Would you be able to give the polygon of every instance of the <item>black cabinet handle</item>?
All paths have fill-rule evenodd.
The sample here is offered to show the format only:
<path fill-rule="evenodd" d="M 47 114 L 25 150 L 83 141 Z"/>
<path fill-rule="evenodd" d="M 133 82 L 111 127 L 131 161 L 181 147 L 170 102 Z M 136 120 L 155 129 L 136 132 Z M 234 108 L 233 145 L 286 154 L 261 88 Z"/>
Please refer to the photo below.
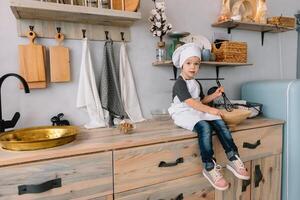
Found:
<path fill-rule="evenodd" d="M 158 166 L 159 167 L 170 167 L 175 166 L 181 163 L 184 163 L 184 161 L 183 157 L 178 158 L 175 162 L 168 163 L 164 161 L 161 161 Z"/>
<path fill-rule="evenodd" d="M 32 193 L 42 193 L 46 191 L 50 190 L 54 188 L 58 188 L 62 186 L 61 182 L 61 178 L 57 178 L 57 179 L 52 180 L 36 185 L 22 185 L 18 186 L 18 189 L 19 195 L 27 194 Z"/>
<path fill-rule="evenodd" d="M 260 165 L 256 165 L 255 168 L 255 179 L 254 177 L 255 181 L 254 179 L 255 183 L 255 187 L 258 187 L 260 182 L 262 181 L 263 177 L 260 167 Z"/>
<path fill-rule="evenodd" d="M 256 149 L 261 143 L 261 141 L 260 140 L 256 140 L 258 141 L 254 144 L 249 143 L 245 142 L 243 144 L 243 148 Z"/>
<path fill-rule="evenodd" d="M 183 200 L 184 198 L 183 193 L 180 193 L 177 197 L 173 199 L 172 197 L 170 200 Z M 161 200 L 166 200 L 164 199 L 158 199 Z"/>
<path fill-rule="evenodd" d="M 246 191 L 248 186 L 251 184 L 251 180 L 243 180 L 242 183 L 242 192 L 245 192 Z"/>

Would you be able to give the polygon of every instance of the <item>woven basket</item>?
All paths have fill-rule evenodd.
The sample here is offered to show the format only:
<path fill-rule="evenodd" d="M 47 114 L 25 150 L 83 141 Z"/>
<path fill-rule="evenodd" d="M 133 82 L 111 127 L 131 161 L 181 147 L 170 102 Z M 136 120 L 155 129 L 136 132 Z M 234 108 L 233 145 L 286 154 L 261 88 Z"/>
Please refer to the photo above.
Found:
<path fill-rule="evenodd" d="M 291 28 L 296 28 L 296 19 L 293 17 L 284 17 L 281 16 L 277 17 L 272 17 L 267 19 L 267 23 L 270 24 L 278 26 L 286 27 Z"/>
<path fill-rule="evenodd" d="M 247 63 L 247 43 L 245 42 L 239 42 L 225 41 L 223 42 L 222 42 L 215 44 L 212 45 L 212 51 L 216 56 L 216 61 L 219 62 L 238 63 Z M 218 48 L 216 47 L 220 45 L 220 47 Z"/>

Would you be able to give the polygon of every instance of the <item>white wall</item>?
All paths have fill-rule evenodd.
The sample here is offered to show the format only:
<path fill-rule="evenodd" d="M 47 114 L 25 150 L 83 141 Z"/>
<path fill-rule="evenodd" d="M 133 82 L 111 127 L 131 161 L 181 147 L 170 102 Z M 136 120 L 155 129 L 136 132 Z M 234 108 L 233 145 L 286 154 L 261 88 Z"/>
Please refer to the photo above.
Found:
<path fill-rule="evenodd" d="M 64 45 L 71 48 L 72 82 L 68 83 L 52 84 L 46 89 L 38 90 L 33 90 L 27 95 L 18 89 L 18 81 L 12 78 L 6 80 L 2 88 L 2 99 L 3 115 L 4 119 L 10 119 L 15 112 L 19 111 L 22 115 L 17 127 L 26 127 L 34 125 L 43 125 L 50 124 L 50 117 L 60 112 L 64 112 L 66 116 L 73 124 L 82 125 L 87 119 L 87 114 L 75 108 L 76 95 L 81 56 L 81 40 L 67 40 Z M 227 95 L 234 100 L 240 97 L 239 89 L 242 83 L 252 80 L 290 78 L 296 78 L 296 31 L 279 34 L 265 34 L 265 46 L 261 46 L 260 34 L 256 32 L 233 30 L 232 39 L 248 42 L 249 61 L 254 63 L 254 66 L 221 69 L 221 76 L 227 80 L 221 82 L 225 87 Z M 158 39 L 153 37 L 148 30 L 150 25 L 147 20 L 154 3 L 150 0 L 141 0 L 142 19 L 131 28 L 132 40 L 128 45 L 128 49 L 135 77 L 143 112 L 147 118 L 151 118 L 150 109 L 167 108 L 171 100 L 171 90 L 173 82 L 168 80 L 173 76 L 172 69 L 167 67 L 154 67 L 150 64 L 155 60 L 155 47 Z M 167 6 L 167 14 L 169 22 L 173 24 L 174 30 L 181 31 L 187 31 L 197 34 L 201 34 L 211 39 L 214 32 L 226 32 L 225 29 L 212 28 L 210 24 L 216 20 L 220 9 L 220 0 L 166 0 Z M 9 0 L 1 0 L 0 5 L 0 62 L 0 76 L 12 72 L 18 73 L 18 45 L 28 41 L 17 36 L 16 21 L 9 7 Z M 270 15 L 282 15 L 293 16 L 300 8 L 300 0 L 269 0 L 268 5 Z M 92 42 L 92 51 L 96 74 L 98 80 L 101 65 L 103 42 Z M 214 67 L 203 67 L 200 72 L 199 77 L 215 77 Z M 45 39 L 39 39 L 36 41 L 47 46 L 55 44 L 55 40 Z M 212 81 L 202 81 L 205 90 L 216 83 Z M 118 51 L 118 43 L 114 50 Z"/>

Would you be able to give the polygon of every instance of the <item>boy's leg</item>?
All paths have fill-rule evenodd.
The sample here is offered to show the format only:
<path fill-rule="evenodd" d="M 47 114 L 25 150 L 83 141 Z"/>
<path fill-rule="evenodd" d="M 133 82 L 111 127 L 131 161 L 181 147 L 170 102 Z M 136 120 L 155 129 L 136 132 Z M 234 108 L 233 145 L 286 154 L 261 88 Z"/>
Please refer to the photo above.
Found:
<path fill-rule="evenodd" d="M 229 186 L 228 182 L 224 179 L 222 174 L 221 173 L 221 169 L 222 167 L 216 164 L 215 160 L 213 157 L 214 151 L 213 153 L 212 142 L 212 129 L 209 123 L 205 121 L 200 121 L 194 126 L 194 131 L 198 133 L 198 141 L 200 149 L 202 161 L 205 169 L 203 169 L 202 173 L 213 186 L 214 187 L 219 190 L 226 190 Z"/>
<path fill-rule="evenodd" d="M 242 161 L 239 157 L 238 152 L 238 150 L 235 144 L 231 135 L 231 133 L 223 120 L 213 120 L 215 121 L 210 121 L 210 123 L 217 133 L 217 135 L 222 145 L 225 150 L 227 156 L 230 161 L 226 166 L 230 171 L 232 171 L 235 176 L 241 179 L 245 180 L 249 180 L 250 176 Z"/>
<path fill-rule="evenodd" d="M 224 149 L 228 159 L 231 161 L 238 159 L 234 156 L 237 155 L 238 155 L 238 150 L 235 144 L 230 131 L 224 121 L 220 119 L 221 120 L 217 120 L 209 121 L 209 122 L 215 131 Z"/>
<path fill-rule="evenodd" d="M 214 153 L 212 145 L 212 129 L 209 123 L 205 121 L 199 121 L 194 127 L 194 131 L 197 133 L 198 137 L 198 141 L 200 149 L 201 156 L 204 167 L 207 171 L 209 171 L 214 168 L 214 164 L 212 160 L 213 158 Z"/>

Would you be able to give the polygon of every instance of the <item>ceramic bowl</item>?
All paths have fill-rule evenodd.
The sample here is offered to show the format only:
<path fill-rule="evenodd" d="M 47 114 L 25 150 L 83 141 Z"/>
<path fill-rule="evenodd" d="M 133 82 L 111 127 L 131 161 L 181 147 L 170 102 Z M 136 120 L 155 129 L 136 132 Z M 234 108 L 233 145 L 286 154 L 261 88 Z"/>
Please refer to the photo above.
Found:
<path fill-rule="evenodd" d="M 238 124 L 242 123 L 245 119 L 250 116 L 251 112 L 252 111 L 241 109 L 235 109 L 231 112 L 226 111 L 225 109 L 221 109 L 222 114 L 222 118 L 231 130 L 234 130 Z"/>

